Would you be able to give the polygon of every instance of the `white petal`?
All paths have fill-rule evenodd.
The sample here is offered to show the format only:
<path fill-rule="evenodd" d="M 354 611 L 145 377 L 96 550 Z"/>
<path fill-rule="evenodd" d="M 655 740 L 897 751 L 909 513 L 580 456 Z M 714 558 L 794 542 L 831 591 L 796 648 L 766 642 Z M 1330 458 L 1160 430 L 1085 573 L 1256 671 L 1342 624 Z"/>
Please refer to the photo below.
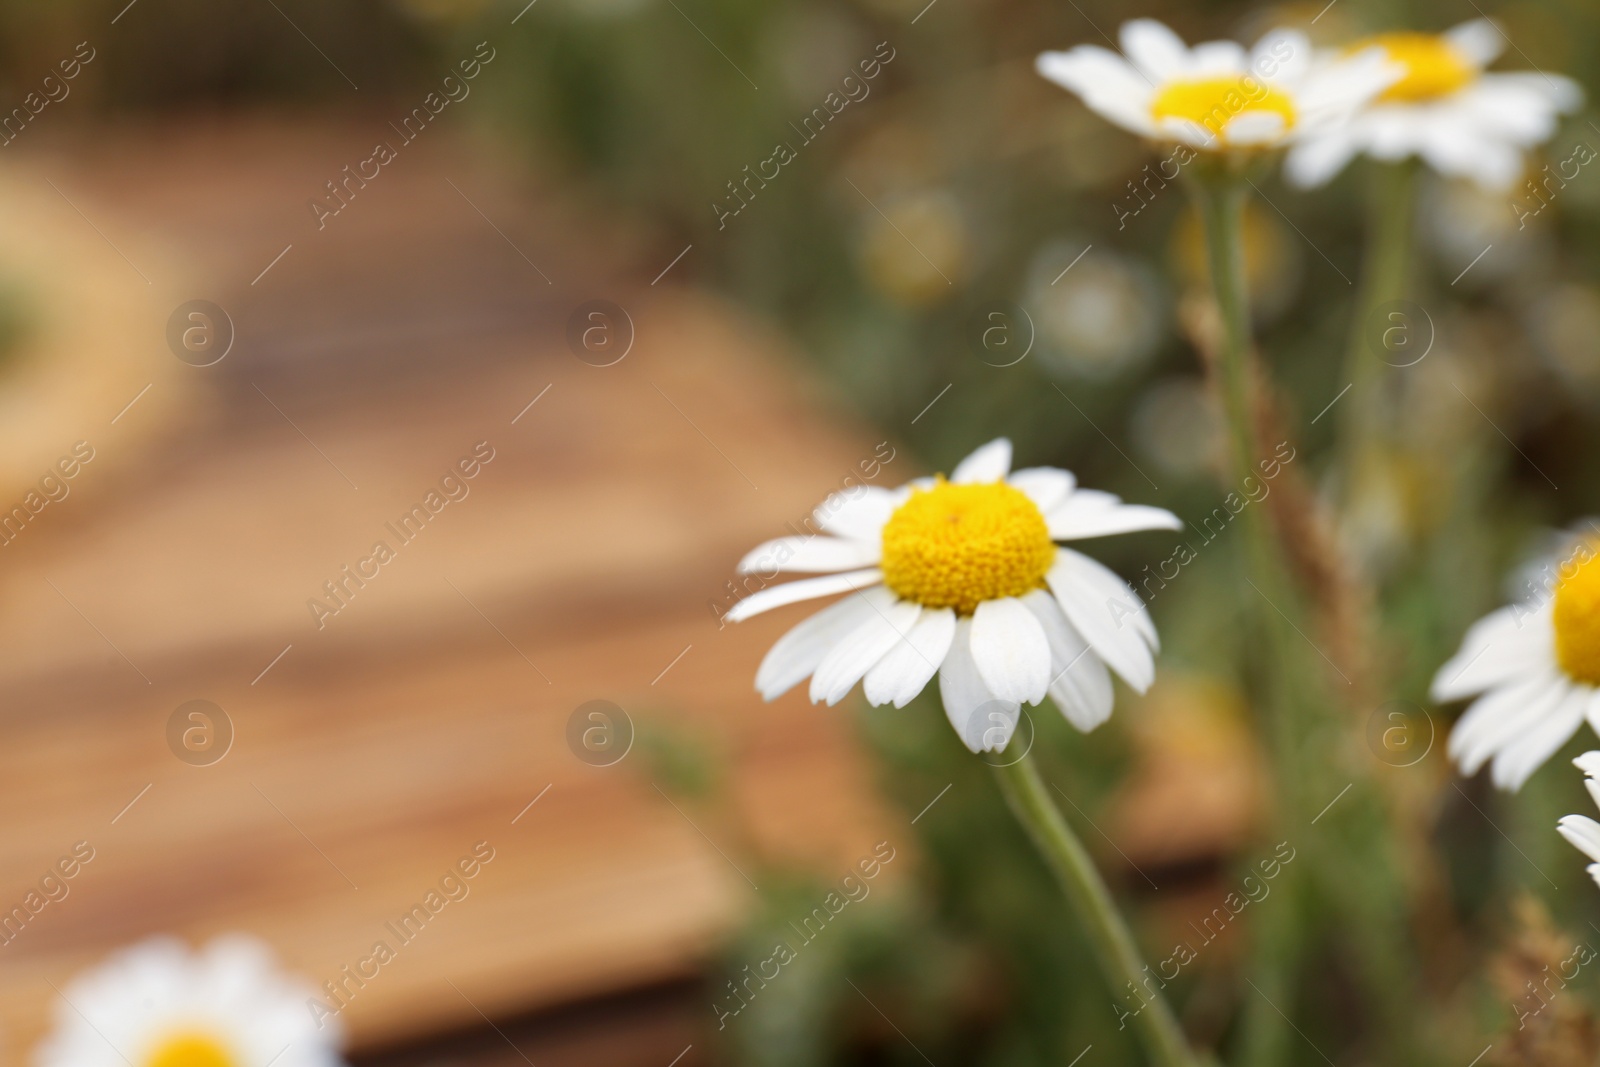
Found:
<path fill-rule="evenodd" d="M 1285 174 L 1290 183 L 1301 189 L 1314 188 L 1325 184 L 1341 171 L 1357 153 L 1359 147 L 1346 128 L 1336 128 L 1305 139 L 1291 149 L 1285 161 Z"/>
<path fill-rule="evenodd" d="M 1046 580 L 1067 618 L 1100 658 L 1138 692 L 1144 693 L 1154 680 L 1154 665 L 1148 641 L 1154 637 L 1154 630 L 1138 596 L 1118 578 L 1098 563 L 1069 549 L 1062 548 Z"/>
<path fill-rule="evenodd" d="M 1551 106 L 1564 113 L 1575 112 L 1582 106 L 1585 96 L 1582 86 L 1569 77 L 1538 72 L 1508 72 L 1493 76 L 1498 84 L 1514 79 L 1541 95 Z"/>
<path fill-rule="evenodd" d="M 1386 88 L 1405 74 L 1406 68 L 1389 60 L 1384 49 L 1374 46 L 1352 55 L 1313 64 L 1296 91 L 1297 129 L 1303 136 L 1348 120 Z"/>
<path fill-rule="evenodd" d="M 874 568 L 785 583 L 755 592 L 732 606 L 724 616 L 728 621 L 739 622 L 769 610 L 805 600 L 868 588 L 882 582 L 882 571 Z"/>
<path fill-rule="evenodd" d="M 1569 77 L 1532 71 L 1514 71 L 1486 74 L 1480 77 L 1475 87 L 1491 86 L 1496 93 L 1515 88 L 1524 100 L 1532 98 L 1542 102 L 1546 106 L 1562 113 L 1575 111 L 1582 105 L 1585 95 L 1581 86 Z"/>
<path fill-rule="evenodd" d="M 785 537 L 766 542 L 750 552 L 739 563 L 738 572 L 742 574 L 754 573 L 773 576 L 779 573 L 806 573 L 829 572 L 860 568 L 877 564 L 881 557 L 881 541 L 849 540 L 818 535 Z"/>
<path fill-rule="evenodd" d="M 1126 22 L 1122 25 L 1119 35 L 1123 51 L 1139 70 L 1153 82 L 1159 83 L 1186 73 L 1190 64 L 1189 52 L 1181 39 L 1168 27 L 1154 19 L 1142 18 Z"/>
<path fill-rule="evenodd" d="M 201 1020 L 232 1045 L 239 1063 L 261 1064 L 275 1058 L 287 1067 L 338 1067 L 339 1019 L 322 1028 L 305 1012 L 306 997 L 315 992 L 303 979 L 279 970 L 269 950 L 254 938 L 235 934 L 220 936 L 196 952 L 172 938 L 152 938 L 112 953 L 106 960 L 71 980 L 56 1009 L 58 1024 L 52 1036 L 38 1048 L 33 1061 L 43 1067 L 124 1067 L 128 1058 L 147 1063 L 153 1043 Z"/>
<path fill-rule="evenodd" d="M 1133 588 L 1107 567 L 1088 556 L 1066 547 L 1058 547 L 1056 567 L 1061 566 L 1063 558 L 1068 559 L 1075 580 L 1090 588 L 1096 602 L 1106 607 L 1106 612 L 1118 629 L 1126 629 L 1129 625 L 1155 652 L 1160 650 L 1159 637 L 1144 601 Z"/>
<path fill-rule="evenodd" d="M 1193 48 L 1190 54 L 1189 71 L 1192 76 L 1211 76 L 1243 72 L 1246 68 L 1247 60 L 1245 50 L 1236 42 L 1223 40 L 1200 43 Z"/>
<path fill-rule="evenodd" d="M 1427 132 L 1425 143 L 1420 146 L 1420 154 L 1433 168 L 1448 176 L 1467 178 L 1489 192 L 1507 193 L 1522 175 L 1524 168 L 1524 158 L 1520 148 L 1498 140 L 1478 136 L 1454 137 L 1445 135 L 1442 129 Z"/>
<path fill-rule="evenodd" d="M 868 702 L 875 706 L 891 703 L 898 708 L 904 707 L 923 690 L 945 660 L 956 629 L 956 614 L 951 608 L 925 609 L 908 635 L 882 658 L 865 676 L 864 689 Z"/>
<path fill-rule="evenodd" d="M 1501 682 L 1554 664 L 1553 627 L 1550 618 L 1550 605 L 1541 606 L 1513 605 L 1499 609 L 1474 623 L 1463 636 L 1461 649 L 1437 671 L 1430 688 L 1430 696 L 1437 702 L 1448 702 L 1482 691 Z"/>
<path fill-rule="evenodd" d="M 1067 620 L 1055 598 L 1042 589 L 1021 598 L 1044 628 L 1051 652 L 1051 682 L 1048 694 L 1067 719 L 1080 731 L 1089 732 L 1106 720 L 1111 714 L 1114 696 L 1111 678 L 1104 664 Z"/>
<path fill-rule="evenodd" d="M 1111 571 L 1073 549 L 1057 549 L 1056 564 L 1045 577 L 1069 622 L 1105 663 L 1141 694 L 1155 681 L 1155 662 L 1149 651 L 1155 640 L 1155 627 L 1139 595 Z"/>
<path fill-rule="evenodd" d="M 1453 727 L 1448 744 L 1448 751 L 1466 776 L 1476 774 L 1484 763 L 1529 729 L 1567 693 L 1569 687 L 1562 675 L 1549 669 L 1534 672 L 1491 689 L 1471 705 Z"/>
<path fill-rule="evenodd" d="M 1556 132 L 1560 109 L 1557 98 L 1566 95 L 1561 91 L 1563 79 L 1546 81 L 1538 75 L 1530 78 L 1521 73 L 1484 75 L 1452 98 L 1448 113 L 1455 126 L 1467 128 L 1484 137 L 1502 138 L 1517 146 L 1531 146 L 1545 141 Z M 1460 131 L 1452 129 L 1452 136 L 1461 136 Z"/>
<path fill-rule="evenodd" d="M 1309 41 L 1301 31 L 1280 28 L 1270 31 L 1259 40 L 1250 52 L 1249 73 L 1269 85 L 1292 85 L 1302 79 L 1310 68 L 1313 58 L 1313 51 Z"/>
<path fill-rule="evenodd" d="M 999 751 L 1006 746 L 1020 716 L 1020 703 L 998 700 L 986 687 L 974 661 L 970 644 L 972 624 L 971 619 L 959 619 L 949 652 L 939 672 L 941 699 L 948 719 L 968 748 L 975 753 L 986 750 Z"/>
<path fill-rule="evenodd" d="M 1070 494 L 1064 502 L 1045 515 L 1052 540 L 1084 539 L 1122 533 L 1158 529 L 1179 530 L 1183 528 L 1181 520 L 1164 509 L 1142 505 L 1124 505 L 1116 495 L 1101 491 L 1079 489 Z"/>
<path fill-rule="evenodd" d="M 1045 696 L 1051 679 L 1049 645 L 1043 628 L 1032 612 L 1017 598 L 1009 597 L 981 602 L 974 613 L 971 634 L 972 655 L 988 689 L 1000 699 L 1037 705 Z"/>
<path fill-rule="evenodd" d="M 1171 116 L 1164 116 L 1156 124 L 1161 137 L 1179 142 L 1194 148 L 1209 151 L 1218 151 L 1224 147 L 1223 142 L 1210 130 L 1193 120 Z"/>
<path fill-rule="evenodd" d="M 886 588 L 879 586 L 829 606 L 798 624 L 777 641 L 764 658 L 756 675 L 756 687 L 767 701 L 773 700 L 812 674 L 825 655 L 845 636 L 857 627 L 867 614 L 886 608 L 894 598 Z"/>
<path fill-rule="evenodd" d="M 1012 454 L 1012 444 L 1007 438 L 999 438 L 980 447 L 960 462 L 951 474 L 949 481 L 956 484 L 975 483 L 993 483 L 1005 479 L 1010 469 Z"/>
<path fill-rule="evenodd" d="M 1592 687 L 1581 686 L 1571 689 L 1554 708 L 1546 712 L 1539 723 L 1516 739 L 1496 756 L 1491 765 L 1491 778 L 1497 787 L 1514 792 L 1545 762 L 1571 738 L 1583 721 L 1583 715 L 1593 694 Z"/>
<path fill-rule="evenodd" d="M 1443 35 L 1452 48 L 1480 69 L 1485 68 L 1499 57 L 1505 46 L 1505 37 L 1494 22 L 1486 18 L 1480 18 L 1457 25 Z"/>
<path fill-rule="evenodd" d="M 1008 483 L 1028 496 L 1042 514 L 1047 515 L 1071 494 L 1077 484 L 1074 475 L 1068 471 L 1047 467 L 1036 467 L 1015 471 L 1007 479 Z"/>
<path fill-rule="evenodd" d="M 1260 110 L 1247 110 L 1236 115 L 1229 120 L 1223 131 L 1224 138 L 1229 144 L 1241 146 L 1255 146 L 1275 144 L 1283 140 L 1287 132 L 1286 123 L 1282 115 L 1276 112 Z"/>
<path fill-rule="evenodd" d="M 913 602 L 896 600 L 883 610 L 876 610 L 834 646 L 823 658 L 813 675 L 810 687 L 810 697 L 813 702 L 825 702 L 831 706 L 843 699 L 859 680 L 911 631 L 921 613 L 921 607 Z"/>
<path fill-rule="evenodd" d="M 1566 840 L 1585 854 L 1592 860 L 1600 861 L 1600 824 L 1593 819 L 1580 815 L 1566 815 L 1558 821 L 1557 829 Z"/>
<path fill-rule="evenodd" d="M 1577 767 L 1587 776 L 1591 778 L 1600 778 L 1600 750 L 1591 750 L 1581 754 L 1573 759 L 1573 764 Z M 1595 706 L 1592 702 L 1591 707 L 1591 712 Z M 1600 700 L 1600 694 L 1597 694 L 1597 700 Z"/>
<path fill-rule="evenodd" d="M 813 518 L 820 527 L 829 532 L 848 539 L 875 542 L 881 541 L 882 526 L 911 493 L 905 488 L 891 490 L 875 486 L 857 486 L 852 489 L 833 493 L 813 512 Z"/>
<path fill-rule="evenodd" d="M 1148 105 L 1154 90 L 1150 81 L 1119 55 L 1093 45 L 1081 45 L 1067 52 L 1046 52 L 1037 57 L 1036 70 L 1041 76 L 1077 94 L 1089 107 L 1110 120 L 1134 132 L 1148 136 L 1155 132 Z"/>
<path fill-rule="evenodd" d="M 1364 149 L 1375 158 L 1390 161 L 1403 159 L 1421 149 L 1428 126 L 1439 119 L 1440 106 L 1414 106 L 1399 104 L 1383 104 L 1372 108 L 1359 119 Z"/>

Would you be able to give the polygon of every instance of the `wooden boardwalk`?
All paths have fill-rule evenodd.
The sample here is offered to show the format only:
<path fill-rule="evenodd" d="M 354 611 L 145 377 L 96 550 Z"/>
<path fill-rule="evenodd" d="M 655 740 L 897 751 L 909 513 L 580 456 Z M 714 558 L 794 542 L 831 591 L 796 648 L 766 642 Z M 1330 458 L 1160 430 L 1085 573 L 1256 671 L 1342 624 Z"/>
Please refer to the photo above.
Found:
<path fill-rule="evenodd" d="M 750 898 L 759 858 L 811 863 L 829 877 L 902 826 L 872 798 L 843 710 L 814 710 L 797 695 L 768 707 L 751 690 L 761 651 L 797 614 L 720 629 L 711 610 L 742 551 L 798 519 L 874 448 L 862 430 L 826 419 L 773 340 L 711 299 L 653 277 L 672 255 L 636 249 L 617 222 L 513 185 L 466 141 L 419 142 L 319 232 L 305 204 L 368 139 L 364 122 L 312 130 L 269 124 L 141 131 L 51 145 L 43 135 L 12 161 L 5 182 L 70 203 L 0 224 L 0 258 L 24 275 L 54 229 L 69 247 L 42 274 L 55 295 L 43 336 L 93 321 L 104 379 L 33 431 L 5 490 L 21 500 L 26 473 L 87 440 L 96 456 L 0 553 L 0 909 L 12 909 L 78 841 L 94 850 L 66 887 L 0 949 L 0 1035 L 5 1060 L 21 1063 L 70 976 L 114 946 L 160 931 L 197 939 L 235 928 L 260 935 L 314 982 L 336 981 L 475 848 L 493 850 L 466 888 L 353 994 L 341 1016 L 357 1048 L 370 1048 L 690 974 Z M 613 767 L 590 766 L 568 746 L 569 717 L 588 700 L 615 701 L 645 737 L 677 731 L 699 738 L 732 770 L 729 805 L 697 806 L 660 790 L 643 742 Z M 224 360 L 205 369 L 178 362 L 163 339 L 173 308 L 197 297 L 226 308 L 237 336 Z M 593 297 L 623 305 L 636 334 L 626 358 L 605 368 L 576 358 L 566 339 L 572 310 Z M 178 758 L 168 740 L 174 709 L 196 699 L 222 708 L 234 736 L 226 756 Z"/>

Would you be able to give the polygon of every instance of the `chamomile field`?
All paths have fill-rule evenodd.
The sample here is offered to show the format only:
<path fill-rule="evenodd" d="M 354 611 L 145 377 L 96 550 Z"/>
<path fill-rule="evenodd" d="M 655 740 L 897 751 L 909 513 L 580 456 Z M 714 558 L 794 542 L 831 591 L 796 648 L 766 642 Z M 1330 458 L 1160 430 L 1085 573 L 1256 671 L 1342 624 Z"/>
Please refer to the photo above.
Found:
<path fill-rule="evenodd" d="M 1104 0 L 240 0 L 0 0 L 0 1061 L 39 1067 L 1121 1067 L 1575 1067 L 1600 1063 L 1600 110 L 1600 10 L 1570 0 L 1119 4 Z"/>

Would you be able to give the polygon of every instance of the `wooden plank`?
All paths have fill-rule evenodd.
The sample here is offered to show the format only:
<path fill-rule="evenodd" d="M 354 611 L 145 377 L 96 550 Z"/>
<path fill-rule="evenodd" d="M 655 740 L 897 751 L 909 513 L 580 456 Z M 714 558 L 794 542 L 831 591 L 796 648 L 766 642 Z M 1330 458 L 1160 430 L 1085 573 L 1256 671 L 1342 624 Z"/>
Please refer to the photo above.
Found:
<path fill-rule="evenodd" d="M 591 367 L 566 350 L 564 317 L 599 281 L 517 302 L 529 279 L 507 274 L 504 244 L 476 211 L 440 191 L 463 146 L 410 154 L 410 176 L 367 200 L 326 261 L 286 259 L 271 271 L 271 294 L 250 293 L 237 244 L 273 251 L 265 230 L 322 142 L 269 131 L 237 141 L 209 169 L 178 133 L 166 157 L 139 156 L 113 191 L 92 179 L 123 146 L 52 150 L 51 164 L 83 176 L 68 188 L 109 226 L 164 234 L 185 278 L 234 271 L 218 301 L 237 309 L 239 351 L 186 384 L 195 392 L 169 427 L 137 427 L 138 408 L 102 438 L 123 459 L 84 470 L 72 493 L 0 555 L 0 812 L 0 907 L 8 908 L 79 840 L 95 850 L 69 887 L 0 949 L 0 1031 L 19 1058 L 41 1031 L 56 986 L 114 946 L 162 930 L 198 939 L 232 928 L 258 933 L 319 984 L 389 940 L 396 956 L 362 986 L 347 985 L 342 1018 L 360 1047 L 690 974 L 751 897 L 762 859 L 813 864 L 830 876 L 898 830 L 871 795 L 842 711 L 815 710 L 797 696 L 766 707 L 751 689 L 760 654 L 800 613 L 721 630 L 711 609 L 741 552 L 798 519 L 874 448 L 863 433 L 823 419 L 770 340 L 704 296 L 615 286 L 639 328 L 636 348 L 616 367 Z M 611 768 L 584 764 L 567 745 L 568 717 L 589 699 L 616 701 L 641 729 L 688 731 L 731 770 L 727 804 L 668 803 L 642 746 Z M 195 698 L 222 707 L 236 732 L 228 755 L 208 767 L 183 762 L 168 746 L 168 718 Z M 389 929 L 481 841 L 494 858 L 405 945 Z M 407 542 L 391 530 L 473 448 L 494 457 Z M 511 198 L 478 200 L 520 237 L 539 230 Z M 381 540 L 394 555 L 359 585 L 342 576 Z M 446 301 L 426 294 L 442 247 L 457 270 Z M 346 602 L 320 621 L 306 604 L 342 580 Z M 236 242 L 194 217 L 236 219 Z M 372 275 L 345 275 L 364 243 Z"/>

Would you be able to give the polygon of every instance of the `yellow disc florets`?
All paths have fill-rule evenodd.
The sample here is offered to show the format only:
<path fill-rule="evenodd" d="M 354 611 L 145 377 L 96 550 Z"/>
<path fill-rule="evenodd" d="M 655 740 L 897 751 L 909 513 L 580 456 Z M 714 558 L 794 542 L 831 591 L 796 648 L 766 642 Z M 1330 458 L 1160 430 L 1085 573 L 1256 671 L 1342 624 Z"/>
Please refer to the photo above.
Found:
<path fill-rule="evenodd" d="M 1559 572 L 1552 612 L 1557 662 L 1565 673 L 1578 682 L 1600 686 L 1600 543 L 1584 546 L 1562 565 Z"/>
<path fill-rule="evenodd" d="M 1055 547 L 1040 509 L 1023 492 L 1003 482 L 984 484 L 951 484 L 940 479 L 932 489 L 915 489 L 909 499 L 896 510 L 882 530 L 882 567 L 887 587 L 898 596 L 931 608 L 954 608 L 959 614 L 970 615 L 982 601 L 1021 595 L 1041 587 L 1055 557 Z"/>
<path fill-rule="evenodd" d="M 144 1067 L 236 1067 L 237 1060 L 224 1044 L 211 1035 L 195 1031 L 183 1031 L 172 1035 L 157 1043 L 145 1061 Z"/>
<path fill-rule="evenodd" d="M 1380 101 L 1413 103 L 1435 99 L 1455 92 L 1474 80 L 1478 72 L 1475 66 L 1464 57 L 1443 37 L 1415 32 L 1396 32 L 1378 35 L 1353 45 L 1352 51 L 1376 45 L 1382 48 L 1390 60 L 1404 68 L 1405 74 L 1378 97 Z"/>
<path fill-rule="evenodd" d="M 1292 127 L 1296 119 L 1296 111 L 1289 97 L 1251 76 L 1233 75 L 1174 81 L 1162 87 L 1151 103 L 1151 115 L 1158 121 L 1170 118 L 1184 119 L 1197 124 L 1219 141 L 1225 141 L 1224 131 L 1228 123 L 1240 113 L 1263 111 L 1278 114 L 1283 120 L 1285 130 Z"/>

